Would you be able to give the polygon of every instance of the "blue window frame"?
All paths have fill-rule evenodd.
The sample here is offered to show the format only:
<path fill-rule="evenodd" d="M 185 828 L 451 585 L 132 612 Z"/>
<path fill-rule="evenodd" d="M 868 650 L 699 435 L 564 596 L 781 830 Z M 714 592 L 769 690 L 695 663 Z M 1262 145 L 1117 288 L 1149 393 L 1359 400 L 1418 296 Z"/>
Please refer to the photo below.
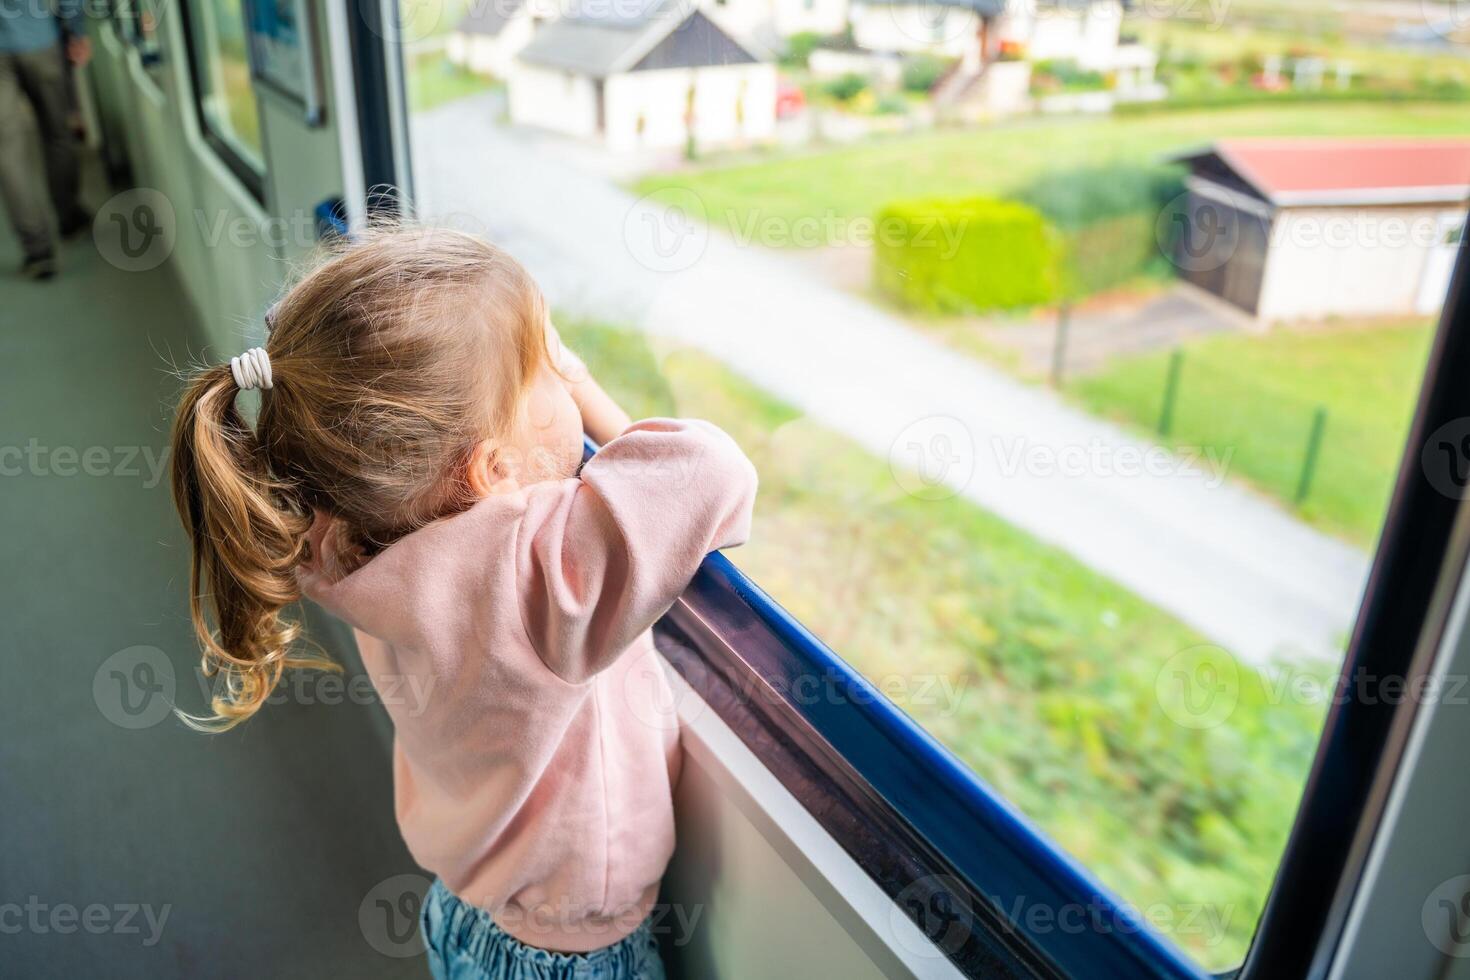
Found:
<path fill-rule="evenodd" d="M 655 631 L 662 654 L 958 968 L 975 977 L 1027 976 L 1200 978 L 1210 975 L 1127 906 L 723 556 L 712 555 Z M 1340 898 L 1355 888 L 1367 856 L 1363 842 L 1381 818 L 1385 799 L 1371 791 L 1377 778 L 1398 763 L 1389 735 L 1415 701 L 1386 696 L 1344 699 L 1330 711 L 1294 828 L 1241 978 L 1315 975 L 1331 960 L 1348 910 Z M 1424 669 L 1413 654 L 1436 641 L 1444 625 L 1434 612 L 1449 569 L 1460 568 L 1470 547 L 1470 533 L 1453 534 L 1463 503 L 1438 491 L 1413 448 L 1404 455 L 1390 513 L 1342 672 L 1344 676 L 1411 680 Z M 1408 445 L 1415 448 L 1447 421 L 1470 416 L 1470 387 L 1456 382 L 1470 372 L 1470 265 L 1463 250 L 1444 310 Z"/>

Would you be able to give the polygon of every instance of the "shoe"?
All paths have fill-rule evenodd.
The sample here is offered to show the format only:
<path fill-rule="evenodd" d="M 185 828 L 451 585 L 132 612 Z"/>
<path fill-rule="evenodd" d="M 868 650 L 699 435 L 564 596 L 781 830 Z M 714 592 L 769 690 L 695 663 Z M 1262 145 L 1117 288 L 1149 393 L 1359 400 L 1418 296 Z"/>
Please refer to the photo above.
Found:
<path fill-rule="evenodd" d="M 72 239 L 84 231 L 90 229 L 94 217 L 80 207 L 59 222 L 59 231 L 62 238 L 68 240 Z"/>
<path fill-rule="evenodd" d="M 50 254 L 28 257 L 22 265 L 21 271 L 24 276 L 35 281 L 47 280 L 56 275 L 57 269 L 54 257 Z"/>

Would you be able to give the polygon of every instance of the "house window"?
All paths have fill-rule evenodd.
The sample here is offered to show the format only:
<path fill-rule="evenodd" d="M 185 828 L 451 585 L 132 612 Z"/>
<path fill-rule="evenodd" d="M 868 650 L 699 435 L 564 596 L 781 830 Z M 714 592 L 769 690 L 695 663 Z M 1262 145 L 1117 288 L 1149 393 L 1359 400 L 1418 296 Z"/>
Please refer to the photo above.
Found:
<path fill-rule="evenodd" d="M 251 80 L 244 15 L 240 0 L 188 0 L 182 5 L 187 18 L 186 30 L 190 51 L 191 70 L 199 121 L 207 142 L 257 197 L 263 197 L 264 170 L 259 109 Z"/>

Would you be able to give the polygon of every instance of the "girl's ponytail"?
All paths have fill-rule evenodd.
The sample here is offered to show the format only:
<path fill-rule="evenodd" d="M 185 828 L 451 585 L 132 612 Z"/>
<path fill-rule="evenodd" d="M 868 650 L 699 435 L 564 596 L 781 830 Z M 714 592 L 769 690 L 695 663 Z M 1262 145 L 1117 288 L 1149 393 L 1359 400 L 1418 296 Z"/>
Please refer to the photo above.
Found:
<path fill-rule="evenodd" d="M 306 275 L 277 301 L 268 317 L 268 349 L 254 348 L 193 378 L 180 403 L 172 434 L 172 480 L 175 502 L 192 545 L 191 610 L 207 676 L 219 677 L 212 717 L 183 719 L 196 727 L 221 731 L 249 717 L 265 702 L 288 667 L 340 668 L 300 639 L 301 628 L 281 613 L 302 598 L 296 575 L 315 512 L 329 513 L 339 537 L 332 552 L 343 572 L 417 529 L 475 503 L 464 474 L 469 451 L 480 442 L 504 436 L 516 422 L 535 371 L 547 361 L 544 300 L 532 279 L 510 256 L 480 239 L 444 229 L 375 231 L 368 228 Z M 260 413 L 249 425 L 235 405 L 240 389 L 261 389 Z"/>
<path fill-rule="evenodd" d="M 294 496 L 290 486 L 271 475 L 255 434 L 234 405 L 238 386 L 228 364 L 204 370 L 192 381 L 181 402 L 172 432 L 172 485 L 175 502 L 191 542 L 190 601 L 192 620 L 203 649 L 204 675 L 222 677 L 212 701 L 214 718 L 181 717 L 192 727 L 221 732 L 248 718 L 266 701 L 286 667 L 340 668 L 324 657 L 291 653 L 301 627 L 282 618 L 281 609 L 301 599 L 294 571 L 304 552 L 312 515 Z M 211 630 L 204 603 L 207 598 L 217 628 Z"/>

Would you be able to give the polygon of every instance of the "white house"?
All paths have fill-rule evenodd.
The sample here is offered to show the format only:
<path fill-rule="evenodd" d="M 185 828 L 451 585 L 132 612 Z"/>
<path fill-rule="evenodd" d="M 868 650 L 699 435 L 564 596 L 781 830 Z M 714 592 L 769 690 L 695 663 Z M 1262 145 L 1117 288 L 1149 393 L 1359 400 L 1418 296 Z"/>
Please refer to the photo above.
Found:
<path fill-rule="evenodd" d="M 449 61 L 478 74 L 506 78 L 515 57 L 530 41 L 537 27 L 558 17 L 558 4 L 553 0 L 470 0 L 469 9 L 446 41 L 446 55 Z"/>
<path fill-rule="evenodd" d="M 1120 0 L 1063 0 L 1063 2 L 1041 3 L 1027 2 L 1010 4 L 998 26 L 1002 43 L 1015 44 L 1029 61 L 1061 60 L 1073 61 L 1086 70 L 1107 71 L 1113 67 L 1119 42 L 1124 9 Z"/>
<path fill-rule="evenodd" d="M 691 137 L 700 148 L 764 141 L 774 136 L 777 77 L 775 67 L 703 13 L 680 0 L 652 0 L 639 11 L 601 9 L 543 25 L 513 63 L 508 78 L 508 99 L 511 122 L 542 127 L 578 137 L 602 139 L 613 151 L 684 146 Z"/>
<path fill-rule="evenodd" d="M 1113 76 L 1115 88 L 1124 91 L 1143 88 L 1153 83 L 1158 55 L 1142 44 L 1121 42 L 1121 27 L 1126 8 L 1120 0 L 1052 0 L 1052 2 L 1011 4 L 999 27 L 1002 45 L 1014 48 L 1032 63 L 1052 60 L 1075 62 L 1080 68 Z"/>
<path fill-rule="evenodd" d="M 1083 69 L 1118 74 L 1123 88 L 1151 83 L 1155 58 L 1150 51 L 1137 45 L 1119 44 L 1125 5 L 1117 0 L 858 0 L 853 0 L 850 16 L 855 44 L 873 52 L 928 53 L 962 59 L 973 70 L 979 70 L 1003 55 L 1033 63 L 1050 60 L 1071 61 Z"/>
<path fill-rule="evenodd" d="M 1006 0 L 852 0 L 849 16 L 853 40 L 857 47 L 877 53 L 927 53 L 960 59 L 973 52 L 983 61 L 991 60 L 998 52 L 1001 38 L 999 27 L 1006 10 Z"/>
<path fill-rule="evenodd" d="M 700 5 L 722 28 L 747 41 L 751 41 L 761 46 L 779 50 L 784 39 L 800 33 L 812 33 L 825 36 L 837 35 L 846 30 L 849 14 L 849 0 L 701 0 Z"/>
<path fill-rule="evenodd" d="M 1225 139 L 1204 150 L 1177 158 L 1189 164 L 1188 201 L 1180 216 L 1174 261 L 1182 276 L 1266 321 L 1321 318 L 1432 314 L 1444 300 L 1457 254 L 1465 239 L 1466 205 L 1470 198 L 1470 139 L 1299 139 Z"/>

